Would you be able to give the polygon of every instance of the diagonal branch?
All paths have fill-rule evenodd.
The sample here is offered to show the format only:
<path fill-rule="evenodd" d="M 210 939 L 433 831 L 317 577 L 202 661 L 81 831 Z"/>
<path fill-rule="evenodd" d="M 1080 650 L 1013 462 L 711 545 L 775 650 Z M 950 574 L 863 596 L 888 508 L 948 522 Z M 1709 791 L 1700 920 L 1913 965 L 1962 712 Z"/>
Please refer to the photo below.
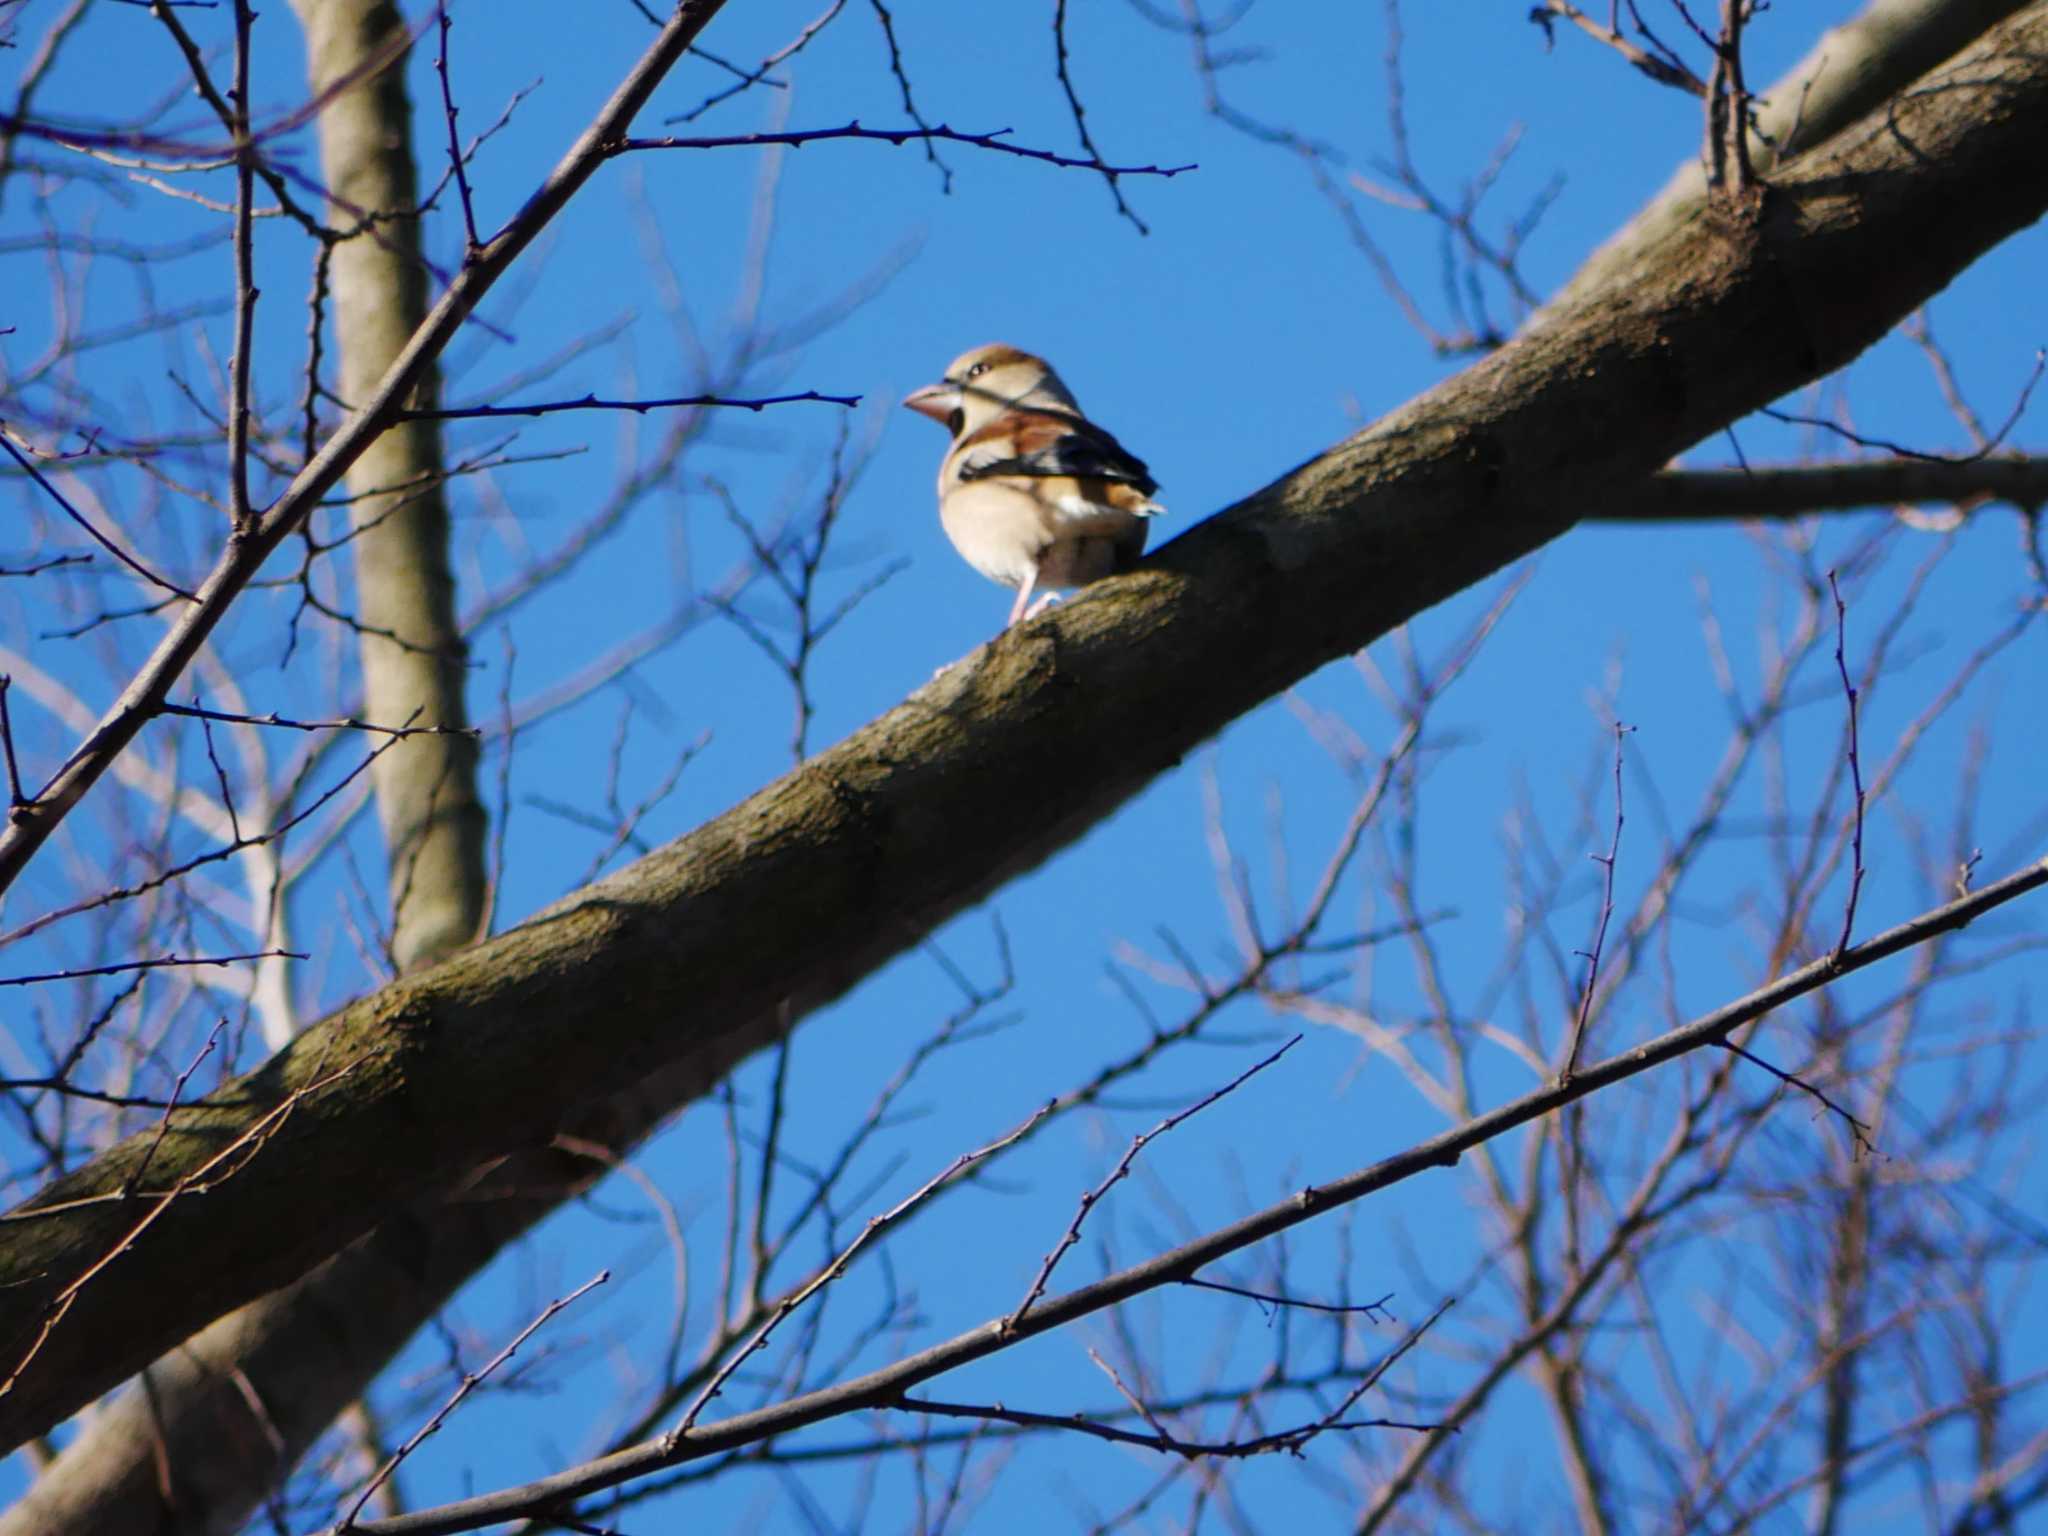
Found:
<path fill-rule="evenodd" d="M 1637 235 L 1625 280 L 1558 311 L 1470 369 L 1168 546 L 1136 572 L 1057 612 L 1007 632 L 887 714 L 719 818 L 504 934 L 337 1011 L 261 1069 L 175 1117 L 150 1167 L 168 1183 L 337 1058 L 362 1062 L 348 1082 L 305 1102 L 256 1157 L 199 1201 L 176 1201 L 136 1244 L 132 1261 L 98 1273 L 0 1405 L 0 1444 L 41 1431 L 214 1316 L 305 1271 L 440 1177 L 547 1139 L 575 1106 L 625 1091 L 668 1067 L 700 1086 L 948 918 L 1075 839 L 1248 707 L 1555 536 L 1730 420 L 1849 360 L 1999 240 L 2039 218 L 2048 193 L 2048 6 L 2034 5 L 1820 156 L 1780 170 L 1755 224 L 1707 219 Z M 0 1369 L 12 1368 L 57 1295 L 119 1235 L 118 1193 L 141 1152 L 131 1141 L 78 1169 L 0 1225 Z"/>
<path fill-rule="evenodd" d="M 1465 1153 L 1599 1091 L 1727 1039 L 1734 1031 L 1847 974 L 1887 959 L 2048 884 L 2048 858 L 1993 885 L 1911 919 L 1862 945 L 1824 956 L 1717 1010 L 1459 1124 L 1380 1162 L 1318 1185 L 1169 1251 L 1015 1315 L 994 1317 L 961 1334 L 864 1375 L 699 1428 L 665 1436 L 523 1485 L 349 1528 L 368 1536 L 446 1536 L 521 1517 L 565 1515 L 573 1500 L 667 1468 L 772 1439 L 840 1415 L 895 1406 L 934 1412 L 936 1405 L 904 1398 L 910 1388 L 1056 1328 L 1182 1280 L 1204 1266 L 1357 1200 L 1431 1172 L 1455 1167 Z M 1202 1446 L 1203 1454 L 1232 1454 L 1226 1447 Z"/>

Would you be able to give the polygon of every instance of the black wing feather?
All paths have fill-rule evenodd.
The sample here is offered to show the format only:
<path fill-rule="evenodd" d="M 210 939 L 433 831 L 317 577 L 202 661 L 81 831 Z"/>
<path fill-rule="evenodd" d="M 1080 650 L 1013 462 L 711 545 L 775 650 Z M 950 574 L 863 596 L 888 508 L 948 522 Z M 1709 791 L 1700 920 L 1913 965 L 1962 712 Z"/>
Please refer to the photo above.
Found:
<path fill-rule="evenodd" d="M 1004 439 L 1015 451 L 1002 454 L 991 448 L 980 454 L 969 452 L 958 473 L 963 481 L 998 475 L 1089 478 L 1129 484 L 1148 497 L 1158 488 L 1145 463 L 1122 447 L 1111 434 L 1080 418 L 1059 413 L 1035 411 L 1027 422 L 1008 417 L 983 429 L 983 433 Z"/>

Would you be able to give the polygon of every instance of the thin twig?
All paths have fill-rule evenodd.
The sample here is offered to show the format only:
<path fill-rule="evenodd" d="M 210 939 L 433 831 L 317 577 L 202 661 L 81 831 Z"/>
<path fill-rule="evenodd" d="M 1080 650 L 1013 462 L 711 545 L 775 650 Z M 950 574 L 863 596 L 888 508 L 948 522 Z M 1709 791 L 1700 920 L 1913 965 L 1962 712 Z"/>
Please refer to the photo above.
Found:
<path fill-rule="evenodd" d="M 868 0 L 882 29 L 889 54 L 889 70 L 899 88 L 904 111 L 921 130 L 929 126 L 915 103 L 911 85 L 896 36 L 892 14 L 882 0 Z M 928 135 L 922 143 L 928 162 L 941 173 L 941 194 L 949 195 L 952 188 L 952 170 L 937 154 Z"/>
<path fill-rule="evenodd" d="M 0 444 L 37 485 L 49 495 L 93 540 L 146 582 L 187 601 L 195 601 L 195 594 L 154 573 L 105 535 L 44 476 L 33 462 L 19 450 L 6 430 L 4 423 L 0 423 Z"/>
<path fill-rule="evenodd" d="M 1149 235 L 1149 228 L 1128 204 L 1118 184 L 1119 173 L 1104 164 L 1086 123 L 1086 112 L 1072 79 L 1066 33 L 1067 9 L 1068 0 L 1055 0 L 1052 25 L 1055 48 L 1057 77 L 1067 101 L 1078 138 L 1085 152 L 1102 167 L 1101 174 L 1112 195 L 1118 213 L 1133 225 L 1141 235 Z"/>
<path fill-rule="evenodd" d="M 885 1406 L 932 1416 L 983 1419 L 1027 1428 L 1058 1429 L 1083 1433 L 1105 1440 L 1192 1458 L 1244 1458 L 1281 1452 L 1298 1455 L 1313 1440 L 1327 1431 L 1389 1428 L 1432 1433 L 1445 1427 L 1437 1422 L 1384 1419 L 1349 1420 L 1343 1416 L 1439 1321 L 1452 1303 L 1447 1299 L 1354 1385 L 1331 1410 L 1316 1419 L 1285 1429 L 1238 1441 L 1191 1441 L 1173 1435 L 1092 1348 L 1088 1354 L 1109 1376 L 1117 1390 L 1154 1432 L 1149 1435 L 1078 1415 L 1057 1415 L 1012 1409 L 1002 1404 L 976 1405 L 900 1396 Z"/>
<path fill-rule="evenodd" d="M 358 1516 L 375 1493 L 426 1438 L 439 1431 L 456 1408 L 481 1383 L 515 1355 L 518 1349 L 555 1315 L 610 1278 L 610 1270 L 602 1270 L 573 1291 L 552 1301 L 480 1370 L 464 1374 L 456 1390 L 414 1435 L 389 1457 L 370 1480 L 339 1525 L 339 1530 L 353 1529 Z"/>
<path fill-rule="evenodd" d="M 0 676 L 0 748 L 4 748 L 5 765 L 8 781 L 10 809 L 21 807 L 29 803 L 23 794 L 16 756 L 8 698 L 12 683 L 12 675 Z"/>
<path fill-rule="evenodd" d="M 154 958 L 35 974 L 0 977 L 0 986 L 17 986 L 104 976 L 121 975 L 157 969 L 208 966 L 218 967 L 238 963 L 277 959 L 308 960 L 308 954 L 283 950 L 266 950 L 255 952 L 217 955 L 187 956 L 169 954 Z"/>
<path fill-rule="evenodd" d="M 1829 432 L 1859 447 L 1883 451 L 1903 459 L 1952 466 L 1968 465 L 1984 459 L 1999 447 L 2024 415 L 2032 394 L 2048 367 L 2048 349 L 2036 349 L 2034 366 L 2005 420 L 1994 434 L 1981 440 L 1971 454 L 1947 455 L 1914 449 L 1889 439 L 1866 436 L 1831 420 L 1763 407 L 1760 413 L 1782 423 L 1806 426 Z"/>
<path fill-rule="evenodd" d="M 198 1051 L 174 1081 L 172 1090 L 159 1118 L 155 1133 L 133 1170 L 123 1182 L 123 1194 L 131 1194 L 141 1186 L 143 1178 L 170 1128 L 171 1118 L 190 1079 L 207 1057 L 214 1051 L 227 1020 L 221 1019 L 216 1022 Z"/>
<path fill-rule="evenodd" d="M 700 117 L 707 111 L 757 84 L 765 84 L 777 89 L 787 89 L 786 82 L 768 78 L 768 71 L 798 53 L 833 20 L 843 11 L 847 0 L 832 0 L 827 10 L 803 28 L 792 41 L 765 57 L 753 70 L 743 72 L 736 83 L 711 95 L 690 110 L 664 118 L 665 123 L 688 122 Z"/>
<path fill-rule="evenodd" d="M 95 1260 L 89 1264 L 47 1303 L 22 1354 L 0 1380 L 0 1393 L 12 1391 L 89 1282 L 128 1251 L 178 1199 L 214 1187 L 214 1174 L 232 1160 L 235 1164 L 220 1175 L 229 1178 L 248 1164 L 302 1102 L 355 1072 L 365 1058 L 358 1059 L 312 1080 L 262 1116 L 220 1150 L 167 1189 L 148 1196 L 150 1207 Z M 121 1202 L 143 1197 L 126 1187 L 100 1194 L 12 1211 L 0 1219 L 9 1224 L 58 1217 L 82 1206 Z"/>
<path fill-rule="evenodd" d="M 255 148 L 249 133 L 251 32 L 254 16 L 248 0 L 234 0 L 235 42 L 235 80 L 232 104 L 236 175 L 233 248 L 235 279 L 235 325 L 228 420 L 229 515 L 234 537 L 246 537 L 254 522 L 248 482 L 251 371 L 253 358 L 255 306 L 259 295 L 253 272 L 253 221 Z"/>
<path fill-rule="evenodd" d="M 1064 1254 L 1079 1241 L 1081 1228 L 1093 1208 L 1116 1183 L 1127 1177 L 1137 1156 L 1149 1143 L 1235 1091 L 1249 1079 L 1278 1061 L 1302 1039 L 1299 1033 L 1227 1083 L 1135 1137 L 1111 1173 L 1081 1198 L 1075 1217 L 1057 1244 L 1047 1255 L 1021 1303 L 999 1327 L 1005 1337 L 1013 1335 L 1035 1302 L 1043 1295 L 1053 1271 Z"/>
<path fill-rule="evenodd" d="M 1623 798 L 1623 745 L 1626 737 L 1634 728 L 1618 720 L 1613 723 L 1614 743 L 1613 781 L 1615 800 L 1612 834 L 1608 854 L 1589 856 L 1603 868 L 1602 903 L 1590 949 L 1579 953 L 1588 960 L 1588 970 L 1565 1064 L 1560 1075 L 1561 1080 L 1568 1081 L 1575 1070 L 1587 1028 L 1597 985 L 1604 942 L 1613 912 L 1614 876 L 1625 818 Z"/>
<path fill-rule="evenodd" d="M 603 399 L 591 394 L 579 398 L 527 404 L 493 405 L 398 411 L 394 419 L 402 421 L 476 419 L 510 416 L 533 417 L 578 410 L 615 410 L 643 414 L 653 410 L 713 406 L 743 409 L 758 412 L 770 406 L 793 403 L 827 403 L 849 408 L 859 405 L 862 396 L 825 394 L 814 390 L 798 393 L 750 398 L 736 398 L 705 395 L 648 398 L 643 400 Z"/>
<path fill-rule="evenodd" d="M 23 567 L 0 567 L 0 577 L 31 577 L 50 570 L 73 564 L 89 564 L 96 558 L 89 552 L 76 552 L 51 557 Z"/>
<path fill-rule="evenodd" d="M 840 140 L 880 141 L 898 147 L 908 143 L 952 142 L 1034 160 L 1064 168 L 1092 170 L 1105 175 L 1173 177 L 1199 168 L 1196 164 L 1127 166 L 1109 165 L 1096 158 L 1079 158 L 1005 142 L 1005 136 L 1015 131 L 1007 127 L 983 133 L 962 132 L 945 125 L 881 129 L 866 128 L 856 121 L 837 128 L 775 131 L 721 136 L 642 138 L 622 138 L 608 148 L 610 155 L 649 150 L 781 146 L 798 147 L 813 143 Z"/>
<path fill-rule="evenodd" d="M 1001 1404 L 968 1404 L 905 1396 L 890 1405 L 909 1412 L 940 1417 L 980 1419 L 1027 1428 L 1079 1432 L 1107 1441 L 1189 1456 L 1242 1458 L 1294 1450 L 1301 1439 L 1325 1431 L 1383 1428 L 1430 1432 L 1438 1427 L 1435 1423 L 1380 1419 L 1312 1423 L 1242 1441 L 1216 1442 L 1184 1441 L 1158 1433 L 1145 1434 L 1102 1422 L 1066 1414 L 1043 1413 L 1011 1408 Z"/>
<path fill-rule="evenodd" d="M 1047 1103 L 1006 1134 L 959 1157 L 895 1206 L 869 1219 L 862 1232 L 807 1284 L 782 1299 L 744 1347 L 728 1360 L 693 1400 L 680 1423 L 660 1440 L 671 1448 L 681 1442 L 707 1404 L 712 1401 L 743 1362 L 764 1347 L 778 1326 L 805 1302 L 843 1274 L 855 1255 L 878 1235 L 891 1228 L 931 1196 L 981 1162 L 1026 1136 L 1055 1106 L 1056 1101 Z"/>
<path fill-rule="evenodd" d="M 434 63 L 442 96 L 450 162 L 464 218 L 466 237 L 464 263 L 472 261 L 480 245 L 471 192 L 457 130 L 458 109 L 453 99 L 449 68 L 449 42 L 451 22 L 448 5 L 438 7 L 439 49 Z"/>
<path fill-rule="evenodd" d="M 481 728 L 442 726 L 386 726 L 351 717 L 308 721 L 282 717 L 275 712 L 259 715 L 216 710 L 197 706 L 166 702 L 158 706 L 158 713 L 224 723 L 267 726 L 305 732 L 351 730 L 397 738 L 425 735 L 463 735 L 481 737 Z"/>
<path fill-rule="evenodd" d="M 1874 1154 L 1877 1149 L 1870 1135 L 1870 1126 L 1835 1101 L 1819 1088 L 1796 1074 L 1784 1070 L 1753 1052 L 1729 1040 L 1719 1042 L 1721 1048 L 1762 1069 L 1786 1085 L 1807 1094 L 1846 1123 L 1858 1151 Z"/>
<path fill-rule="evenodd" d="M 1846 608 L 1839 589 L 1836 571 L 1830 568 L 1827 577 L 1836 613 L 1836 641 L 1834 654 L 1847 705 L 1847 760 L 1851 775 L 1854 798 L 1851 875 L 1842 926 L 1834 953 L 1837 958 L 1846 952 L 1850 943 L 1860 890 L 1865 877 L 1863 856 L 1866 798 L 1860 763 L 1858 714 L 1859 696 L 1846 668 L 1845 651 Z"/>
<path fill-rule="evenodd" d="M 1543 0 L 1529 12 L 1529 20 L 1542 28 L 1548 40 L 1551 34 L 1551 16 L 1559 16 L 1571 22 L 1588 36 L 1613 49 L 1632 66 L 1656 82 L 1679 89 L 1701 99 L 1709 95 L 1706 84 L 1674 57 L 1663 57 L 1649 52 L 1631 42 L 1615 28 L 1601 25 L 1567 0 Z"/>
<path fill-rule="evenodd" d="M 1191 1276 L 1180 1281 L 1183 1285 L 1239 1296 L 1277 1308 L 1290 1308 L 1336 1315 L 1360 1314 L 1377 1320 L 1389 1318 L 1387 1303 L 1393 1297 L 1390 1291 L 1374 1301 L 1357 1304 L 1326 1303 L 1273 1293 L 1254 1290 L 1226 1283 Z"/>

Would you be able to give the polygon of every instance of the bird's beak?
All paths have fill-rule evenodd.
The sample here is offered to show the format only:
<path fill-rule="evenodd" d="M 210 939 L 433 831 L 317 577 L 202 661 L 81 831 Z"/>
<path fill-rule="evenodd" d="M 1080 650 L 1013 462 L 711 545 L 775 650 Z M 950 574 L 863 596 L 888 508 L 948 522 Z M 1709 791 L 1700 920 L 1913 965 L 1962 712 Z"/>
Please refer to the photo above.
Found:
<path fill-rule="evenodd" d="M 958 386 L 948 381 L 923 387 L 906 397 L 902 403 L 904 407 L 944 424 L 961 403 L 961 394 Z"/>

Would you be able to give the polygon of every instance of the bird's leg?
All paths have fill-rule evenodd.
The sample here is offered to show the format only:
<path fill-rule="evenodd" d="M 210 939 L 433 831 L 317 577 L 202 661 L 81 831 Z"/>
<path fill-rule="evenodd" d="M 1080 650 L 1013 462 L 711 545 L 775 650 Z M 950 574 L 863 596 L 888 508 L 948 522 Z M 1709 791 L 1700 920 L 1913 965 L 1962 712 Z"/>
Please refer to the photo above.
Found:
<path fill-rule="evenodd" d="M 1035 589 L 1038 575 L 1038 568 L 1034 562 L 1026 579 L 1020 586 L 1005 627 L 1013 626 L 1025 615 L 1025 611 Z"/>
<path fill-rule="evenodd" d="M 1057 590 L 1047 590 L 1039 593 L 1024 614 L 1024 618 L 1028 620 L 1062 601 L 1064 596 Z"/>

